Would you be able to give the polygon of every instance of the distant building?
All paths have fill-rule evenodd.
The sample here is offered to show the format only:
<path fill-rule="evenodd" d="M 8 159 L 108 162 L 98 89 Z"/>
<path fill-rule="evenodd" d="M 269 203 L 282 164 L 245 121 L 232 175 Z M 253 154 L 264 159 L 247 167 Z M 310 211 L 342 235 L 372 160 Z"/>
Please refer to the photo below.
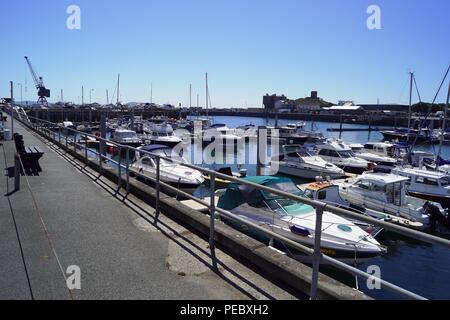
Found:
<path fill-rule="evenodd" d="M 312 91 L 310 97 L 302 98 L 294 100 L 287 99 L 285 95 L 277 96 L 279 95 L 270 95 L 266 94 L 263 98 L 263 103 L 266 110 L 277 110 L 281 112 L 309 111 L 313 111 L 320 110 L 321 106 L 321 102 L 317 91 Z"/>
<path fill-rule="evenodd" d="M 263 97 L 263 104 L 265 109 L 271 110 L 275 110 L 276 108 L 276 103 L 281 101 L 282 102 L 286 101 L 287 99 L 285 95 L 283 95 L 279 96 L 275 94 L 271 95 L 267 94 Z M 278 105 L 279 106 L 280 106 L 279 102 Z"/>

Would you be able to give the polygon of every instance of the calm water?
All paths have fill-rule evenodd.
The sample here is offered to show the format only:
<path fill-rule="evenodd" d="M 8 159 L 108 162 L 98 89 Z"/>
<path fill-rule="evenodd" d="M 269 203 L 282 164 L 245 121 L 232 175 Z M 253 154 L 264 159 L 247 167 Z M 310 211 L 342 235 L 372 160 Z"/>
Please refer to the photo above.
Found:
<path fill-rule="evenodd" d="M 441 246 L 431 245 L 386 232 L 379 240 L 384 245 L 388 247 L 388 254 L 372 259 L 358 268 L 366 271 L 368 266 L 377 265 L 381 268 L 382 278 L 399 286 L 431 299 L 450 299 L 450 250 Z M 266 120 L 262 118 L 220 117 L 214 117 L 215 123 L 223 123 L 231 127 L 235 127 L 248 124 L 261 125 L 267 125 Z M 368 141 L 382 141 L 382 135 L 377 132 L 367 133 L 369 132 L 343 132 L 342 139 L 347 142 L 358 143 L 364 143 Z M 365 282 L 360 279 L 359 284 L 360 290 L 377 299 L 392 299 L 401 297 L 388 291 L 382 290 L 369 290 Z M 339 133 L 327 132 L 327 128 L 340 126 L 335 123 L 315 123 L 314 128 L 322 132 L 325 136 L 339 138 Z M 343 273 L 332 270 L 325 270 L 350 285 L 355 285 L 355 279 Z M 450 147 L 444 146 L 442 155 L 450 159 Z M 248 169 L 249 175 L 256 174 L 255 166 L 242 166 Z M 233 157 L 226 160 L 235 171 L 237 167 Z M 279 125 L 295 122 L 291 120 L 278 120 Z M 421 147 L 425 151 L 433 151 L 435 146 Z M 250 147 L 242 152 L 251 153 L 256 151 Z M 359 125 L 344 124 L 344 127 L 358 127 Z M 268 125 L 272 125 L 276 122 L 270 119 Z M 307 123 L 307 129 L 311 129 L 312 123 Z M 200 194 L 208 191 L 200 190 Z"/>

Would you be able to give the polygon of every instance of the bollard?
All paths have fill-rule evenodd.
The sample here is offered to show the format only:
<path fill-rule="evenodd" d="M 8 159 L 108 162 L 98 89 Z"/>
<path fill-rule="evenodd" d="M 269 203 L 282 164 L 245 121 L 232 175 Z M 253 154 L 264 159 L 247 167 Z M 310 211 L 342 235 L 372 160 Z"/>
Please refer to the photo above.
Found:
<path fill-rule="evenodd" d="M 212 265 L 213 269 L 217 271 L 217 264 L 215 252 L 215 210 L 216 212 L 215 203 L 215 175 L 211 175 L 210 186 L 210 193 L 211 191 L 210 199 L 210 229 L 209 244 L 211 253 Z"/>
<path fill-rule="evenodd" d="M 311 287 L 310 300 L 317 300 L 317 294 L 318 282 L 320 263 L 322 259 L 321 246 L 322 221 L 323 215 L 324 207 L 316 207 L 316 216 L 315 237 L 315 241 L 313 259 L 313 265 L 312 278 Z"/>

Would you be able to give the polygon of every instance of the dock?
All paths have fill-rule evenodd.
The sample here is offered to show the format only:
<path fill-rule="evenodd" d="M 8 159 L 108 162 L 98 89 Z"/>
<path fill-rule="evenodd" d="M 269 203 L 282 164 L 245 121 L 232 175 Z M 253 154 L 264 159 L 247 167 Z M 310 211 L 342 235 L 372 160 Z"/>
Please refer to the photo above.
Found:
<path fill-rule="evenodd" d="M 0 299 L 56 299 L 60 300 L 109 299 L 171 299 L 182 300 L 229 299 L 233 300 L 256 299 L 307 299 L 312 270 L 307 266 L 295 261 L 224 224 L 216 225 L 216 233 L 218 270 L 213 269 L 207 238 L 209 217 L 200 211 L 189 208 L 173 198 L 164 195 L 160 198 L 162 214 L 156 222 L 153 206 L 155 191 L 137 180 L 130 181 L 130 193 L 119 186 L 113 169 L 103 165 L 101 175 L 93 160 L 86 164 L 80 154 L 44 137 L 17 120 L 14 130 L 24 136 L 25 144 L 39 146 L 45 153 L 41 161 L 43 172 L 36 176 L 21 177 L 21 189 L 13 191 L 14 178 L 5 178 L 2 188 L 0 227 L 3 240 L 0 245 L 0 255 L 5 263 L 0 264 Z M 319 298 L 324 299 L 370 299 L 364 294 L 321 274 L 318 286 Z M 2 170 L 13 166 L 15 150 L 14 141 L 3 141 L 0 148 Z M 81 289 L 68 289 L 69 266 L 78 266 L 81 271 Z"/>

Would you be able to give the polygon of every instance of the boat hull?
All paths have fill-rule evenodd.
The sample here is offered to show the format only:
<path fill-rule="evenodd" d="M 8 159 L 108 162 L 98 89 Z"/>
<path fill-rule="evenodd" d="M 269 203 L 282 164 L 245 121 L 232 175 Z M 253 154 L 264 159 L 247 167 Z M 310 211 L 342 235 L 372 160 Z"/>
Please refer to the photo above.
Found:
<path fill-rule="evenodd" d="M 439 196 L 428 194 L 417 192 L 412 191 L 408 191 L 411 196 L 434 202 L 440 203 L 444 209 L 446 209 L 450 208 L 450 197 L 443 196 Z"/>
<path fill-rule="evenodd" d="M 303 168 L 291 167 L 283 165 L 279 165 L 279 173 L 306 179 L 314 179 L 318 176 L 327 177 L 333 178 L 332 179 L 341 177 L 344 175 L 334 172 L 333 172 L 321 171 L 323 172 Z"/>

